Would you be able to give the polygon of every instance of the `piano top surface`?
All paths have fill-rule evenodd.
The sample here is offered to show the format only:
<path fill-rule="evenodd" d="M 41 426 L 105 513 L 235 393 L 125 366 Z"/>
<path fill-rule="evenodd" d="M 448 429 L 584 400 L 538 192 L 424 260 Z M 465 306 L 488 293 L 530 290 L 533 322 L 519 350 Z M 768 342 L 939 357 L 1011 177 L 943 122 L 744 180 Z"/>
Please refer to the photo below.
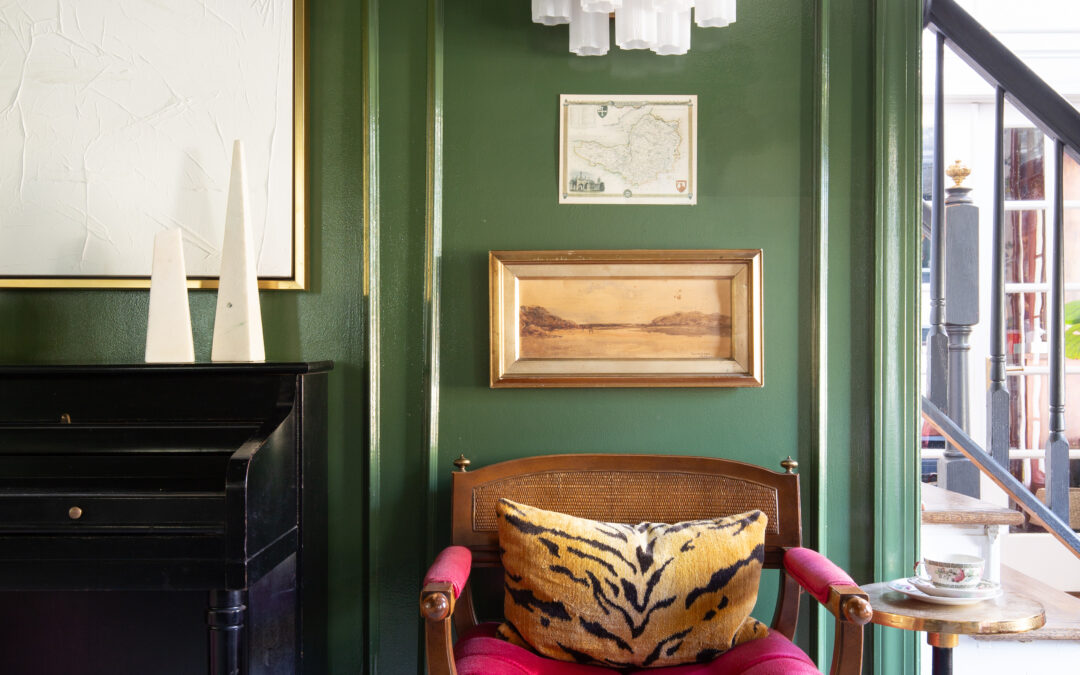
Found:
<path fill-rule="evenodd" d="M 307 362 L 269 362 L 251 363 L 245 362 L 147 363 L 111 364 L 61 363 L 35 364 L 0 364 L 0 377 L 9 376 L 21 376 L 41 374 L 88 374 L 184 373 L 214 375 L 243 374 L 301 374 L 323 372 L 331 370 L 334 362 L 328 360 Z"/>

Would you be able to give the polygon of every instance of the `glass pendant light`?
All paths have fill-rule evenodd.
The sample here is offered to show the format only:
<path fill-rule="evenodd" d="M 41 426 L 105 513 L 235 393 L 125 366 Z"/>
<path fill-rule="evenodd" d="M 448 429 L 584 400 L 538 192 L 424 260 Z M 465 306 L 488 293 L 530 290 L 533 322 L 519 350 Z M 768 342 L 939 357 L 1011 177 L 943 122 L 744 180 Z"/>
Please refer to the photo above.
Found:
<path fill-rule="evenodd" d="M 599 12 L 610 13 L 622 6 L 622 0 L 580 0 L 583 11 L 588 12 Z"/>
<path fill-rule="evenodd" d="M 735 22 L 736 18 L 736 0 L 696 0 L 694 13 L 697 25 L 701 27 L 723 27 Z"/>
<path fill-rule="evenodd" d="M 609 11 L 593 12 L 583 11 L 582 4 L 576 0 L 572 0 L 571 13 L 571 19 L 569 29 L 569 43 L 571 52 L 580 56 L 587 56 L 604 55 L 609 51 L 610 41 Z"/>
<path fill-rule="evenodd" d="M 694 5 L 694 0 L 653 0 L 654 6 L 657 12 L 674 11 L 682 11 L 691 9 Z"/>
<path fill-rule="evenodd" d="M 690 47 L 691 39 L 691 12 L 687 1 L 685 9 L 677 10 L 659 10 L 657 14 L 657 38 L 652 47 L 652 51 L 659 55 L 679 55 L 686 54 Z"/>
<path fill-rule="evenodd" d="M 570 17 L 571 3 L 577 3 L 581 0 L 532 0 L 532 12 L 533 22 L 549 26 L 569 23 Z"/>
<path fill-rule="evenodd" d="M 616 42 L 621 49 L 650 49 L 656 40 L 657 22 L 657 16 L 652 0 L 623 0 L 622 7 L 615 10 L 616 34 Z"/>

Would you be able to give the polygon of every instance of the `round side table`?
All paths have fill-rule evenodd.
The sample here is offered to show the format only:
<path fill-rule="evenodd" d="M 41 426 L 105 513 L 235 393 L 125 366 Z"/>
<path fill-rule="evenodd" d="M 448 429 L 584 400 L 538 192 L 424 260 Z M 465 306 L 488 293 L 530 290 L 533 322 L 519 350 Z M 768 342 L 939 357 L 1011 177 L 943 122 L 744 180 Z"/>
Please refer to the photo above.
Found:
<path fill-rule="evenodd" d="M 901 629 L 927 632 L 927 642 L 933 647 L 933 675 L 952 675 L 952 648 L 958 644 L 958 635 L 996 634 L 1025 632 L 1042 627 L 1045 623 L 1045 613 L 1041 604 L 1023 595 L 1007 590 L 997 598 L 963 606 L 951 606 L 927 603 L 912 599 L 889 588 L 886 582 L 862 586 L 873 609 L 872 623 Z"/>

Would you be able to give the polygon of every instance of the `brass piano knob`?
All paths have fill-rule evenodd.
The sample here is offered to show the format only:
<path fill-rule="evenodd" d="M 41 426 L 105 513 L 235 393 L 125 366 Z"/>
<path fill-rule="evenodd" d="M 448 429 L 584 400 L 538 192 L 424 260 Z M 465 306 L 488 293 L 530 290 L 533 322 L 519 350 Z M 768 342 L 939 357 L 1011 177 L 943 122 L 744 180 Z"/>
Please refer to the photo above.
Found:
<path fill-rule="evenodd" d="M 798 462 L 789 455 L 786 459 L 780 462 L 781 466 L 785 469 L 786 473 L 790 474 L 794 474 L 798 467 Z"/>
<path fill-rule="evenodd" d="M 60 424 L 71 424 L 72 422 L 70 414 L 66 413 L 60 414 Z"/>
<path fill-rule="evenodd" d="M 83 512 L 81 508 L 77 506 L 72 506 L 68 511 L 68 517 L 73 520 L 79 520 L 83 514 Z"/>
<path fill-rule="evenodd" d="M 468 467 L 471 463 L 471 461 L 465 457 L 463 452 L 459 457 L 452 462 L 457 467 L 458 471 L 462 472 L 466 472 Z"/>

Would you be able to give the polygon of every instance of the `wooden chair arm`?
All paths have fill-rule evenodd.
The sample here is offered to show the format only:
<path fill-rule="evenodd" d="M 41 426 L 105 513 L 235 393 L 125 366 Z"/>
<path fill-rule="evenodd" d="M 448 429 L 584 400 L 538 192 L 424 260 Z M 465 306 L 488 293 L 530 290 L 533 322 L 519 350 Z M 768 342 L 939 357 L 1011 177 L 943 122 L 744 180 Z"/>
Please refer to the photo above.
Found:
<path fill-rule="evenodd" d="M 425 632 L 426 654 L 429 675 L 457 675 L 453 654 L 452 617 L 456 602 L 455 592 L 452 584 L 448 582 L 428 582 L 423 588 L 420 595 L 420 612 L 425 621 Z"/>
<path fill-rule="evenodd" d="M 861 626 L 870 622 L 873 612 L 868 600 L 868 596 L 858 586 L 838 585 L 830 585 L 828 598 L 823 604 L 830 613 L 839 621 L 846 621 Z"/>
<path fill-rule="evenodd" d="M 858 675 L 862 672 L 863 626 L 871 621 L 873 611 L 866 594 L 859 586 L 849 585 L 830 584 L 827 600 L 823 604 L 826 608 L 837 620 L 835 631 L 832 663 L 830 670 L 831 675 Z"/>
<path fill-rule="evenodd" d="M 834 642 L 833 659 L 830 671 L 831 675 L 858 675 L 861 671 L 862 660 L 863 626 L 871 620 L 873 613 L 866 594 L 851 579 L 849 575 L 819 553 L 810 549 L 796 548 L 785 551 L 783 562 L 786 573 L 821 604 L 837 619 Z"/>

